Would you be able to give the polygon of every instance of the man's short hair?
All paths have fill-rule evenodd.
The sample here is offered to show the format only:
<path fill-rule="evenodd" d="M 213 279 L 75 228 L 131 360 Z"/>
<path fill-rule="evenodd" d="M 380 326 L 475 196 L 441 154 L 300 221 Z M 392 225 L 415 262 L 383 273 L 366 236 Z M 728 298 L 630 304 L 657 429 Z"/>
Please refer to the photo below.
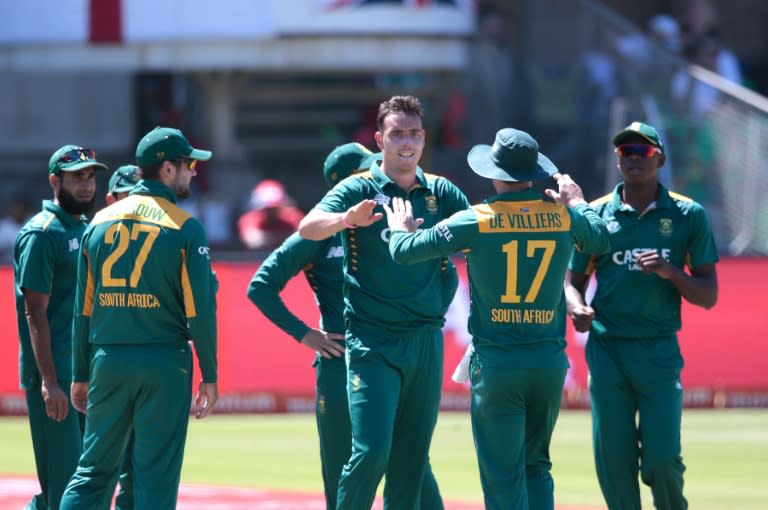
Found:
<path fill-rule="evenodd" d="M 413 96 L 394 96 L 384 102 L 380 103 L 377 118 L 377 126 L 380 131 L 383 128 L 384 120 L 389 114 L 400 113 L 407 115 L 414 115 L 419 117 L 423 117 L 423 110 L 419 99 Z"/>

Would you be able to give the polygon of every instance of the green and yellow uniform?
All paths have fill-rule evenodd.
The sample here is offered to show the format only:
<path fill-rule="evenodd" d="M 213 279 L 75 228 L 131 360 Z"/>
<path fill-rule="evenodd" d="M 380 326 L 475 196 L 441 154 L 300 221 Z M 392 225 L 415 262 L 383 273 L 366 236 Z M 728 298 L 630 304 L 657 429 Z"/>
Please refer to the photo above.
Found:
<path fill-rule="evenodd" d="M 681 327 L 681 295 L 672 283 L 654 274 L 645 274 L 635 263 L 636 255 L 650 249 L 658 250 L 666 261 L 679 268 L 714 264 L 718 258 L 710 226 L 703 208 L 691 199 L 669 191 L 660 185 L 656 200 L 642 213 L 622 202 L 623 184 L 619 184 L 612 193 L 594 202 L 593 206 L 608 227 L 611 237 L 611 253 L 595 256 L 588 253 L 575 253 L 569 266 L 573 273 L 596 274 L 597 289 L 591 305 L 595 312 L 586 346 L 592 404 L 594 453 L 599 481 L 609 509 L 640 509 L 638 470 L 642 472 L 642 480 L 651 487 L 657 508 L 688 508 L 682 493 L 684 464 L 681 456 L 680 433 L 682 406 L 682 388 L 680 374 L 683 364 L 676 333 Z"/>
<path fill-rule="evenodd" d="M 82 432 L 79 414 L 70 404 L 67 418 L 59 423 L 47 417 L 41 393 L 41 378 L 32 349 L 22 289 L 28 289 L 50 296 L 47 311 L 52 353 L 59 385 L 68 396 L 72 370 L 72 311 L 74 304 L 78 253 L 81 238 L 86 226 L 86 218 L 76 219 L 53 202 L 45 199 L 42 205 L 42 211 L 33 216 L 22 228 L 15 243 L 13 264 L 16 307 L 20 349 L 19 355 L 20 387 L 25 390 L 36 466 L 42 493 L 35 496 L 29 508 L 58 508 L 60 499 L 69 478 L 74 471 L 81 451 Z"/>
<path fill-rule="evenodd" d="M 414 264 L 465 250 L 469 277 L 471 301 L 469 327 L 475 349 L 470 368 L 472 391 L 471 415 L 486 508 L 501 509 L 553 508 L 553 482 L 550 473 L 549 443 L 559 410 L 564 379 L 568 364 L 565 352 L 565 307 L 563 279 L 573 247 L 599 252 L 608 248 L 607 232 L 595 213 L 585 204 L 570 208 L 544 201 L 539 193 L 531 190 L 498 194 L 477 205 L 456 214 L 432 228 L 411 233 L 400 231 L 392 232 L 389 251 L 396 262 Z"/>
<path fill-rule="evenodd" d="M 414 480 L 423 480 L 428 466 L 428 451 L 439 408 L 443 363 L 442 327 L 445 313 L 445 287 L 443 273 L 451 265 L 447 258 L 406 266 L 395 264 L 388 252 L 389 230 L 385 219 L 367 227 L 347 230 L 342 233 L 344 249 L 344 316 L 346 327 L 347 386 L 352 428 L 352 453 L 339 482 L 338 509 L 371 508 L 380 479 L 386 473 L 385 498 L 390 508 L 420 508 L 412 503 L 427 495 Z M 466 198 L 457 187 L 444 178 L 426 174 L 419 168 L 416 173 L 417 184 L 407 192 L 386 176 L 376 163 L 369 171 L 351 176 L 337 184 L 316 206 L 326 212 L 343 212 L 366 198 L 378 202 L 375 212 L 384 212 L 382 204 L 388 204 L 394 196 L 410 199 L 415 213 L 424 218 L 427 227 L 469 206 Z"/>
<path fill-rule="evenodd" d="M 134 432 L 134 443 L 131 457 L 134 474 L 133 488 L 136 508 L 175 508 L 191 400 L 192 353 L 187 339 L 193 338 L 204 383 L 215 383 L 217 379 L 215 301 L 215 279 L 212 273 L 208 245 L 202 225 L 175 204 L 177 194 L 157 181 L 144 180 L 137 184 L 128 197 L 100 211 L 84 233 L 79 263 L 73 334 L 74 382 L 89 382 L 86 425 L 82 456 L 62 502 L 64 508 L 100 508 L 108 504 L 130 435 Z"/>
<path fill-rule="evenodd" d="M 341 233 L 322 241 L 312 241 L 301 238 L 296 232 L 266 258 L 251 280 L 247 294 L 249 298 L 267 318 L 296 340 L 300 341 L 310 328 L 286 307 L 279 294 L 293 277 L 302 270 L 314 294 L 320 313 L 320 330 L 343 334 L 345 330 L 343 315 L 343 269 L 342 264 L 344 253 Z M 336 508 L 338 483 L 343 467 L 351 453 L 351 433 L 346 384 L 347 379 L 345 358 L 326 358 L 318 353 L 313 365 L 316 369 L 316 414 L 326 506 L 329 510 Z M 428 466 L 422 491 L 422 509 L 433 510 L 442 507 L 441 499 L 431 470 Z M 447 309 L 459 283 L 455 268 L 451 263 L 450 269 L 444 272 L 445 290 L 444 302 Z M 429 506 L 424 506 L 427 501 L 431 502 Z"/>

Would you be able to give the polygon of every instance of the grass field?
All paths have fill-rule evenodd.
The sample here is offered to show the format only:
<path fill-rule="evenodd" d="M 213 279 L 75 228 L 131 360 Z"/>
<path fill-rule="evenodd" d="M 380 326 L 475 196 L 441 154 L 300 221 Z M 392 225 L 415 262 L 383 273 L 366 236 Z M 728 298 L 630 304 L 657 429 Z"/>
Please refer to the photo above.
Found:
<path fill-rule="evenodd" d="M 183 483 L 194 483 L 321 492 L 318 451 L 314 419 L 312 415 L 215 415 L 202 421 L 191 420 L 182 478 Z M 685 410 L 683 427 L 683 452 L 686 465 L 686 492 L 691 508 L 697 510 L 735 509 L 744 510 L 761 510 L 768 507 L 768 410 Z M 582 411 L 563 411 L 558 422 L 551 451 L 556 488 L 556 500 L 559 505 L 588 505 L 600 508 L 602 502 L 592 463 L 589 413 Z M 452 501 L 482 501 L 468 415 L 464 413 L 441 413 L 431 452 L 432 465 L 445 499 Z M 34 475 L 33 457 L 26 418 L 0 418 L 0 474 Z M 643 488 L 643 508 L 653 509 L 649 491 Z"/>

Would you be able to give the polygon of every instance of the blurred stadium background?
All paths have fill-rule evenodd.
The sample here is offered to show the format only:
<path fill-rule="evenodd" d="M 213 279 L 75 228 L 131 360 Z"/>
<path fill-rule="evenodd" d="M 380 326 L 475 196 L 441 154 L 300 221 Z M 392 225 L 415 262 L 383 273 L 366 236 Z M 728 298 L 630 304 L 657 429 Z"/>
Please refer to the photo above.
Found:
<path fill-rule="evenodd" d="M 215 155 L 195 179 L 195 196 L 183 204 L 206 223 L 221 288 L 219 296 L 221 413 L 311 412 L 314 408 L 312 354 L 268 323 L 245 298 L 246 285 L 266 252 L 245 249 L 237 238 L 236 218 L 247 208 L 251 188 L 264 179 L 278 179 L 303 211 L 309 210 L 326 187 L 319 170 L 326 154 L 337 145 L 354 139 L 372 148 L 376 104 L 394 94 L 414 94 L 424 101 L 429 142 L 421 166 L 456 181 L 474 203 L 490 191 L 465 168 L 465 153 L 472 144 L 489 142 L 499 125 L 482 125 L 484 94 L 502 93 L 504 123 L 532 132 L 548 155 L 582 185 L 590 200 L 607 193 L 617 181 L 610 145 L 611 135 L 631 120 L 643 119 L 660 128 L 670 156 L 662 178 L 666 184 L 706 205 L 723 260 L 719 266 L 721 298 L 712 312 L 685 306 L 681 343 L 686 362 L 683 378 L 687 408 L 768 407 L 768 363 L 763 339 L 768 327 L 764 295 L 768 280 L 768 143 L 768 4 L 762 0 L 710 0 L 719 17 L 720 38 L 741 62 L 742 83 L 732 83 L 649 36 L 649 22 L 660 13 L 683 20 L 691 0 L 277 0 L 37 0 L 33 2 L 0 1 L 0 205 L 0 213 L 19 202 L 33 212 L 51 193 L 44 176 L 49 155 L 66 142 L 91 147 L 113 168 L 132 161 L 137 138 L 157 124 L 180 127 L 197 146 L 213 149 Z M 690 484 L 696 508 L 761 508 L 766 498 L 760 482 L 766 452 L 765 411 L 740 416 L 727 411 L 704 416 L 693 410 L 683 437 L 691 468 Z M 560 459 L 571 450 L 578 462 L 556 464 L 567 502 L 600 505 L 589 454 L 588 419 L 578 411 L 561 419 L 553 448 Z M 209 464 L 222 449 L 222 439 L 241 440 L 226 461 L 274 458 L 276 452 L 245 449 L 274 441 L 274 430 L 211 434 L 192 424 L 190 442 L 213 441 L 197 456 L 191 448 L 185 466 L 184 481 L 240 484 L 227 470 L 214 480 Z M 0 265 L 0 325 L 8 338 L 0 344 L 0 415 L 23 415 L 27 410 L 18 387 L 16 325 L 8 252 Z M 466 344 L 466 274 L 461 260 L 457 259 L 463 283 L 447 319 L 443 410 L 467 410 L 468 390 L 447 379 Z M 274 488 L 294 481 L 297 466 L 306 467 L 307 490 L 320 491 L 313 425 L 307 415 L 300 430 L 278 426 L 301 436 L 303 446 L 294 449 L 296 436 L 287 438 L 288 450 L 310 449 L 308 457 L 288 457 L 284 473 L 268 463 L 252 477 L 251 464 L 233 469 L 253 482 L 272 475 Z M 453 467 L 462 462 L 476 478 L 472 451 L 458 460 L 453 438 L 434 462 L 440 481 L 458 487 L 453 498 L 479 501 L 477 480 L 472 477 L 468 488 L 445 477 L 467 478 Z M 563 406 L 582 409 L 589 407 L 582 338 L 569 331 L 570 372 Z M 502 16 L 501 59 L 477 60 L 478 16 L 490 10 Z M 301 317 L 313 323 L 318 315 L 307 284 L 298 277 L 283 295 Z M 31 446 L 25 442 L 18 458 L 10 456 L 0 473 L 32 474 Z M 471 443 L 467 426 L 443 417 L 436 433 L 437 447 L 450 430 Z M 479 82 L 483 64 L 486 76 L 509 71 L 502 86 Z M 710 100 L 706 109 L 697 108 L 690 91 L 700 88 Z M 3 434 L 2 450 L 29 440 Z M 25 430 L 15 417 L 0 421 L 17 432 Z M 682 97 L 672 84 L 686 82 Z M 101 177 L 98 207 L 107 179 Z M 715 443 L 723 454 L 710 458 Z"/>
<path fill-rule="evenodd" d="M 633 119 L 644 119 L 660 128 L 670 156 L 661 178 L 674 189 L 706 205 L 724 261 L 720 265 L 721 299 L 711 313 L 686 305 L 681 341 L 685 359 L 686 406 L 768 407 L 768 372 L 761 339 L 768 328 L 762 297 L 768 265 L 768 210 L 763 196 L 768 190 L 768 99 L 767 3 L 757 0 L 704 0 L 716 9 L 721 40 L 740 60 L 743 78 L 740 85 L 685 60 L 683 52 L 651 37 L 648 27 L 659 13 L 684 21 L 693 0 L 646 1 L 642 5 L 626 0 L 393 0 L 232 0 L 217 4 L 201 0 L 77 0 L 22 3 L 0 0 L 0 16 L 9 21 L 0 34 L 0 204 L 24 201 L 32 211 L 50 194 L 43 171 L 52 149 L 69 142 L 94 148 L 112 168 L 131 161 L 137 138 L 157 124 L 181 127 L 196 145 L 213 150 L 215 155 L 194 181 L 195 195 L 183 204 L 206 223 L 221 288 L 219 299 L 222 412 L 310 411 L 313 407 L 312 355 L 268 323 L 245 298 L 246 285 L 266 252 L 242 248 L 234 226 L 256 182 L 278 179 L 303 211 L 310 209 L 325 188 L 319 167 L 333 146 L 355 139 L 374 149 L 375 106 L 389 95 L 411 93 L 424 100 L 429 143 L 421 166 L 454 179 L 475 202 L 490 191 L 465 168 L 465 153 L 472 144 L 489 142 L 501 122 L 531 131 L 558 166 L 574 175 L 591 200 L 609 191 L 618 179 L 611 153 L 610 136 Z M 446 374 L 443 408 L 466 409 L 469 392 L 447 379 L 466 344 L 466 288 L 463 284 L 446 324 Z M 0 414 L 25 413 L 16 378 L 16 343 L 7 341 L 0 350 Z M 569 333 L 569 354 L 573 366 L 566 390 L 565 406 L 588 407 L 582 338 Z M 0 321 L 9 333 L 16 330 L 10 267 L 0 268 Z M 305 282 L 299 277 L 287 289 L 286 301 L 312 323 L 318 315 Z M 477 48 L 494 34 L 482 21 L 490 11 L 501 19 L 492 57 Z M 500 115 L 487 111 L 488 95 L 505 102 Z M 690 96 L 698 86 L 710 100 L 703 105 Z M 681 96 L 672 84 L 685 81 L 689 92 Z M 504 84 L 486 83 L 488 75 Z"/>

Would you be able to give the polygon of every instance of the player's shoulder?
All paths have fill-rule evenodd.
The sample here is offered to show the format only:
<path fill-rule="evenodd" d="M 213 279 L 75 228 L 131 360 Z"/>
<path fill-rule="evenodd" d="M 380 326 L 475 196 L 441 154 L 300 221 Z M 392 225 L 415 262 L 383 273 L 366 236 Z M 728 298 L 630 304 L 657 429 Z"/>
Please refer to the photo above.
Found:
<path fill-rule="evenodd" d="M 596 209 L 605 207 L 611 203 L 614 196 L 614 193 L 609 193 L 598 198 L 588 203 L 591 208 Z"/>
<path fill-rule="evenodd" d="M 690 197 L 673 191 L 668 191 L 668 196 L 674 205 L 682 214 L 687 215 L 693 213 L 700 213 L 704 211 L 704 209 L 702 205 Z"/>
<path fill-rule="evenodd" d="M 374 175 L 370 170 L 366 170 L 361 172 L 355 173 L 346 177 L 337 183 L 334 187 L 350 187 L 354 186 L 368 183 L 374 181 Z"/>

